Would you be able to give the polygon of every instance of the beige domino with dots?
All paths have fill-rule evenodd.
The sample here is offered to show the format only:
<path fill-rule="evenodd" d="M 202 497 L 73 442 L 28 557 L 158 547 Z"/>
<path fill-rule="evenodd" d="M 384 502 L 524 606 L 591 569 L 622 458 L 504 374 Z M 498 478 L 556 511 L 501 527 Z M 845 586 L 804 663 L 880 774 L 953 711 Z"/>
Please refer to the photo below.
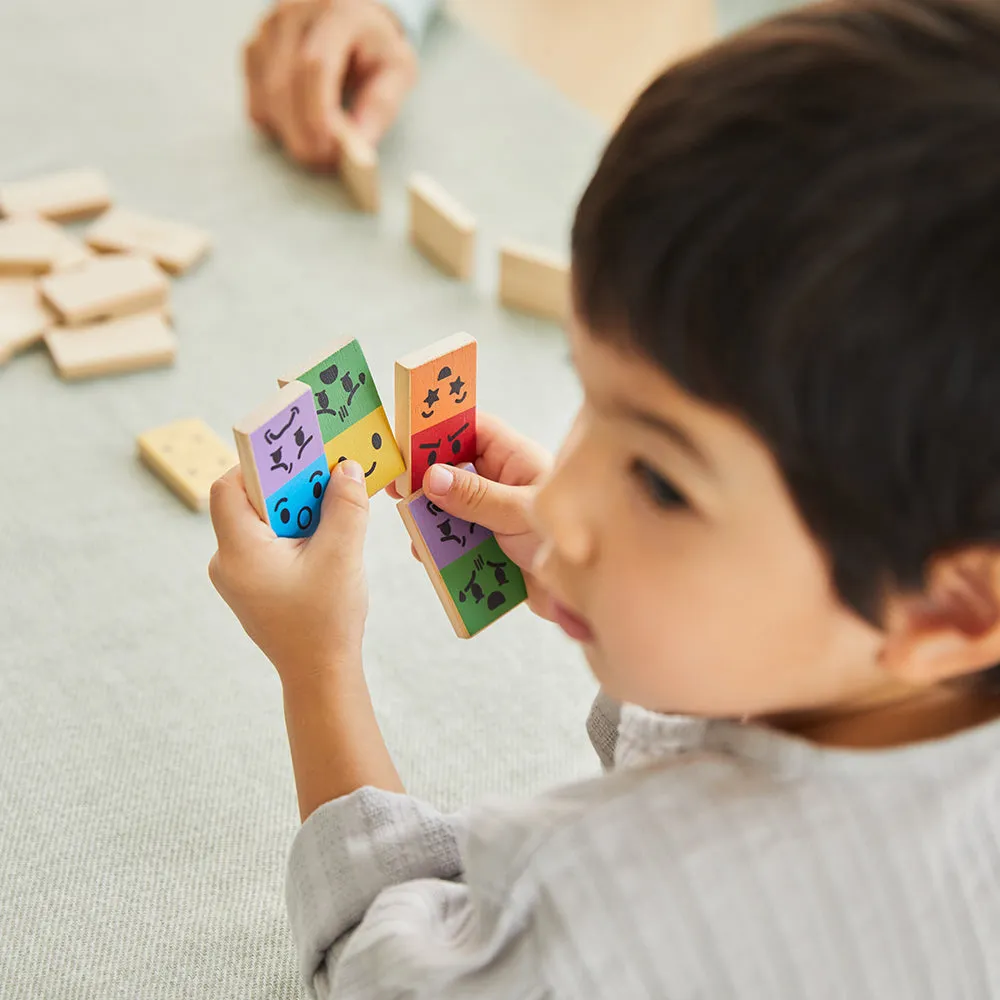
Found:
<path fill-rule="evenodd" d="M 205 510 L 208 506 L 212 483 L 238 463 L 238 456 L 203 420 L 195 418 L 182 420 L 144 432 L 137 439 L 139 457 L 185 504 L 195 510 Z"/>

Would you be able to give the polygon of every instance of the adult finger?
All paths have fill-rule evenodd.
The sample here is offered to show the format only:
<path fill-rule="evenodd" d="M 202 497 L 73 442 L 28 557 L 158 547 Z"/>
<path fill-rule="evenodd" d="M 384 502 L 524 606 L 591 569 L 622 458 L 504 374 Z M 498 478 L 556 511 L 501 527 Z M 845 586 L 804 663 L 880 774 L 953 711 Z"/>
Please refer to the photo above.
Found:
<path fill-rule="evenodd" d="M 295 159 L 308 164 L 315 155 L 310 137 L 296 107 L 295 78 L 300 43 L 313 15 L 311 5 L 297 3 L 288 5 L 268 24 L 266 36 L 268 51 L 264 88 L 267 105 L 267 116 L 271 125 L 279 134 L 287 152 Z"/>
<path fill-rule="evenodd" d="M 357 133 L 372 146 L 376 146 L 397 116 L 407 93 L 412 87 L 415 77 L 415 70 L 406 58 L 398 58 L 382 65 L 362 80 L 357 91 L 351 111 L 351 116 Z"/>
<path fill-rule="evenodd" d="M 341 563 L 350 562 L 361 563 L 369 512 L 369 503 L 362 466 L 352 460 L 345 460 L 333 469 L 322 503 L 320 522 L 309 544 L 309 551 L 325 561 Z"/>
<path fill-rule="evenodd" d="M 497 534 L 517 535 L 527 531 L 530 525 L 527 515 L 532 489 L 525 486 L 515 487 L 499 484 L 466 469 L 443 465 L 432 465 L 424 475 L 423 485 L 425 495 L 448 514 L 482 525 Z"/>
<path fill-rule="evenodd" d="M 266 101 L 264 91 L 264 81 L 263 58 L 264 49 L 262 36 L 258 33 L 244 48 L 244 66 L 247 100 L 247 112 L 252 121 L 260 128 L 267 128 Z"/>
<path fill-rule="evenodd" d="M 333 157 L 339 147 L 340 128 L 345 117 L 341 106 L 344 81 L 348 71 L 355 30 L 353 8 L 334 7 L 326 9 L 308 29 L 301 44 L 295 82 L 296 110 L 303 127 L 309 134 L 315 147 L 328 157 Z"/>

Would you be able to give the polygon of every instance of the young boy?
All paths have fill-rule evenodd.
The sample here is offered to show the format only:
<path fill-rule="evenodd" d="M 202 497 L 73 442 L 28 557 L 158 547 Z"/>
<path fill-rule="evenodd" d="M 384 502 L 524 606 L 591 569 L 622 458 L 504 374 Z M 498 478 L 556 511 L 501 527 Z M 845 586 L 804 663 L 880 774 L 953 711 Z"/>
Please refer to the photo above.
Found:
<path fill-rule="evenodd" d="M 612 773 L 519 805 L 489 805 L 448 817 L 405 795 L 374 721 L 359 657 L 367 603 L 361 556 L 367 505 L 359 470 L 346 463 L 331 479 L 317 535 L 301 542 L 276 539 L 247 502 L 236 471 L 213 489 L 214 583 L 280 673 L 303 824 L 291 851 L 286 894 L 304 976 L 322 998 L 511 998 L 983 998 L 1000 995 L 1000 697 L 989 686 L 1000 651 L 1000 12 L 986 0 L 838 0 L 768 22 L 664 73 L 639 99 L 610 144 L 579 208 L 573 234 L 575 317 L 569 337 L 587 397 L 552 472 L 535 447 L 484 419 L 480 478 L 435 466 L 425 482 L 436 504 L 497 529 L 509 554 L 529 571 L 534 607 L 579 640 L 602 689 L 590 730 Z"/>

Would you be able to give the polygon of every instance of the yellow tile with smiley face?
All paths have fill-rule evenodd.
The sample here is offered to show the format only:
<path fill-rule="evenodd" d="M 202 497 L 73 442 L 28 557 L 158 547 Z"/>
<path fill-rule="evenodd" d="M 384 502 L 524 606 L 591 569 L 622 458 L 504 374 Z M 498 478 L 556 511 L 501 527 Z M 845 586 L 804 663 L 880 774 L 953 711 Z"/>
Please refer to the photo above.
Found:
<path fill-rule="evenodd" d="M 368 495 L 372 496 L 405 472 L 405 464 L 389 424 L 384 408 L 380 406 L 367 416 L 356 422 L 325 444 L 325 452 L 331 471 L 341 460 L 350 459 L 359 462 L 365 474 Z"/>

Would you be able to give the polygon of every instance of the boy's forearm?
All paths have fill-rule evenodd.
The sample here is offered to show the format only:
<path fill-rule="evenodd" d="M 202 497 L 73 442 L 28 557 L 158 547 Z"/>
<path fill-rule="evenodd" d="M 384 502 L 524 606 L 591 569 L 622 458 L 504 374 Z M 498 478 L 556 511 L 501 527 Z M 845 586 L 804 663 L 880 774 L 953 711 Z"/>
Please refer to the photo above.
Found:
<path fill-rule="evenodd" d="M 283 685 L 284 711 L 301 818 L 303 822 L 321 805 L 367 785 L 395 793 L 405 791 L 382 737 L 371 702 L 359 657 L 356 662 L 321 677 Z"/>

